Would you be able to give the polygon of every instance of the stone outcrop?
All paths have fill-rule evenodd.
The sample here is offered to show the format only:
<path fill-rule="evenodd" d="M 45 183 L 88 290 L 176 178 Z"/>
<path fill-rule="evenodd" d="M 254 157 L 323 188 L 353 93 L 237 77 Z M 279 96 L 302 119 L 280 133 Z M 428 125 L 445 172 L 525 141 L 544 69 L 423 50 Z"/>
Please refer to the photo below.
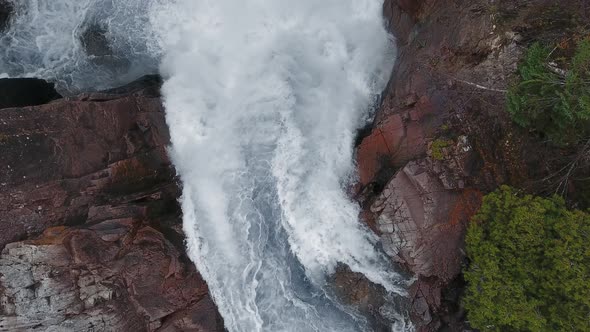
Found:
<path fill-rule="evenodd" d="M 9 22 L 10 19 L 13 12 L 13 8 L 12 4 L 5 0 L 0 0 L 0 32 L 4 31 L 8 26 Z"/>
<path fill-rule="evenodd" d="M 130 217 L 105 221 L 83 228 L 56 227 L 47 229 L 40 238 L 8 244 L 4 249 L 0 261 L 0 280 L 2 287 L 0 329 L 10 331 L 22 329 L 35 331 L 215 331 L 219 323 L 216 315 L 215 308 L 208 296 L 206 286 L 193 267 L 181 261 L 180 252 L 158 231 L 150 226 L 136 223 Z"/>
<path fill-rule="evenodd" d="M 0 330 L 65 331 L 223 331 L 223 325 L 203 281 L 184 252 L 177 181 L 166 152 L 169 136 L 158 92 L 160 80 L 152 77 L 144 79 L 121 89 L 61 99 L 43 105 L 0 109 L 0 221 L 0 246 L 4 248 L 0 260 Z"/>
<path fill-rule="evenodd" d="M 464 258 L 463 243 L 467 224 L 481 203 L 482 192 L 491 189 L 507 177 L 499 161 L 485 155 L 490 149 L 481 148 L 482 131 L 474 127 L 476 116 L 484 103 L 503 105 L 509 76 L 515 69 L 521 52 L 517 46 L 519 35 L 498 29 L 484 1 L 389 0 L 384 3 L 384 12 L 390 29 L 397 39 L 398 57 L 391 81 L 384 93 L 382 104 L 375 118 L 372 131 L 361 140 L 357 150 L 360 184 L 356 194 L 364 209 L 362 217 L 380 236 L 384 250 L 408 272 L 416 276 L 417 280 L 410 290 L 411 315 L 419 331 L 436 331 L 442 328 L 458 329 L 464 316 L 460 306 L 449 307 L 447 301 L 449 286 L 458 283 Z"/>
<path fill-rule="evenodd" d="M 106 36 L 107 32 L 105 28 L 97 24 L 92 24 L 85 29 L 80 38 L 81 43 L 87 55 L 97 57 L 108 56 L 112 55 L 112 50 L 109 42 Z"/>
<path fill-rule="evenodd" d="M 440 321 L 434 315 L 442 309 L 443 290 L 460 274 L 464 256 L 462 249 L 465 230 L 470 219 L 480 206 L 482 195 L 479 190 L 465 187 L 465 180 L 470 174 L 473 152 L 465 137 L 460 137 L 457 142 L 444 149 L 441 161 L 429 155 L 409 162 L 398 170 L 375 198 L 367 198 L 370 202 L 367 214 L 372 219 L 373 227 L 380 235 L 384 250 L 399 264 L 419 278 L 410 289 L 411 301 L 411 313 L 415 322 L 424 328 L 435 330 L 440 326 Z"/>
<path fill-rule="evenodd" d="M 381 241 L 386 252 L 409 271 L 419 277 L 411 292 L 413 297 L 412 312 L 418 322 L 428 325 L 433 322 L 432 311 L 438 311 L 441 305 L 442 289 L 457 277 L 461 271 L 464 253 L 462 251 L 464 232 L 469 221 L 481 204 L 481 193 L 475 189 L 457 190 L 445 189 L 440 177 L 436 176 L 429 167 L 427 160 L 411 161 L 400 170 L 388 184 L 371 207 L 371 211 L 377 218 L 376 222 L 381 235 Z"/>
<path fill-rule="evenodd" d="M 131 65 L 130 61 L 124 57 L 121 56 L 120 52 L 116 53 L 108 37 L 108 32 L 107 27 L 99 23 L 88 22 L 79 36 L 79 40 L 82 48 L 88 57 L 88 60 L 101 67 L 115 69 L 119 72 L 126 72 Z"/>
<path fill-rule="evenodd" d="M 579 27 L 587 24 L 590 13 L 584 1 L 508 0 L 489 1 L 479 0 L 386 0 L 384 4 L 386 23 L 398 42 L 398 56 L 391 80 L 385 92 L 371 130 L 359 142 L 357 152 L 360 184 L 354 189 L 363 208 L 362 217 L 373 230 L 380 234 L 384 250 L 408 272 L 416 276 L 417 280 L 411 290 L 412 317 L 419 331 L 455 331 L 468 329 L 459 299 L 462 286 L 461 267 L 464 259 L 463 244 L 467 223 L 480 204 L 481 196 L 501 184 L 507 184 L 537 193 L 547 192 L 547 177 L 560 172 L 567 161 L 554 161 L 568 152 L 554 149 L 513 124 L 506 111 L 506 92 L 526 47 L 535 40 L 565 48 Z"/>

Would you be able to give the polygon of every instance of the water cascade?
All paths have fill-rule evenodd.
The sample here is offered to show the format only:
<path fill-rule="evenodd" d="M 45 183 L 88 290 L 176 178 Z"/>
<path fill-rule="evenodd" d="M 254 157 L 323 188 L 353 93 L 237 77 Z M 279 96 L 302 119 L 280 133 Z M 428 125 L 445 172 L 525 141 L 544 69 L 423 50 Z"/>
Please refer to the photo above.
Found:
<path fill-rule="evenodd" d="M 370 331 L 367 320 L 333 296 L 326 285 L 326 277 L 334 272 L 338 264 L 343 264 L 394 294 L 403 295 L 406 281 L 393 270 L 388 258 L 375 247 L 378 239 L 358 219 L 360 208 L 346 193 L 355 178 L 353 148 L 355 131 L 371 116 L 370 109 L 388 80 L 394 57 L 393 43 L 382 23 L 382 1 L 376 0 L 150 0 L 53 0 L 24 0 L 15 5 L 17 15 L 12 19 L 9 32 L 0 37 L 0 76 L 36 76 L 55 81 L 62 90 L 72 92 L 110 87 L 159 68 L 164 79 L 163 94 L 172 140 L 170 152 L 183 184 L 182 210 L 189 255 L 208 284 L 229 331 Z M 106 54 L 90 55 L 81 40 L 90 27 L 110 42 Z M 396 330 L 409 330 L 399 312 L 399 322 L 392 322 Z"/>

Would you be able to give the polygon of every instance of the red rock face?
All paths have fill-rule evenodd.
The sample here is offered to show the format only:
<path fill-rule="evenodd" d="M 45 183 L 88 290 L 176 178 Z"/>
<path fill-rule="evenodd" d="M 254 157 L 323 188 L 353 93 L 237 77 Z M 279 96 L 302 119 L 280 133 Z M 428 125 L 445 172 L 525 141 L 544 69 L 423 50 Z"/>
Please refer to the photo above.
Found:
<path fill-rule="evenodd" d="M 182 261 L 181 254 L 160 232 L 151 227 L 135 223 L 129 218 L 105 221 L 88 227 L 75 229 L 61 226 L 47 229 L 41 237 L 7 245 L 3 251 L 0 262 L 3 308 L 2 327 L 8 330 L 39 326 L 80 331 L 97 330 L 135 331 L 188 331 L 216 331 L 220 325 L 213 304 L 208 296 L 206 285 L 192 266 Z M 200 319 L 185 321 L 187 316 Z"/>
<path fill-rule="evenodd" d="M 169 136 L 159 97 L 146 89 L 120 95 L 110 94 L 93 94 L 55 101 L 49 104 L 31 107 L 0 109 L 0 221 L 0 245 L 4 247 L 0 261 L 1 304 L 0 329 L 14 330 L 21 328 L 38 327 L 80 331 L 94 330 L 135 331 L 223 331 L 223 325 L 204 282 L 184 252 L 177 183 L 166 152 Z"/>
<path fill-rule="evenodd" d="M 4 203 L 0 209 L 0 217 L 3 221 L 0 227 L 0 245 L 39 233 L 49 226 L 92 222 L 97 218 L 95 210 L 104 203 L 116 204 L 123 194 L 154 194 L 141 192 L 155 183 L 161 183 L 169 193 L 176 191 L 171 180 L 173 172 L 165 152 L 165 146 L 169 138 L 159 99 L 155 98 L 128 96 L 121 98 L 103 101 L 61 100 L 41 106 L 0 110 L 2 139 L 0 143 L 3 157 L 0 161 L 0 200 Z M 146 212 L 146 204 L 128 204 L 133 206 L 134 213 Z M 112 214 L 127 214 L 120 208 Z"/>
<path fill-rule="evenodd" d="M 424 123 L 426 116 L 430 115 L 433 109 L 428 97 L 423 97 L 419 101 L 415 101 L 402 112 L 388 116 L 378 123 L 369 136 L 365 137 L 359 146 L 357 152 L 357 162 L 359 166 L 359 177 L 361 185 L 367 185 L 378 177 L 379 171 L 385 168 L 399 168 L 409 161 L 426 153 L 426 132 L 432 132 L 432 128 L 428 128 L 428 125 Z"/>
<path fill-rule="evenodd" d="M 426 1 L 422 0 L 401 0 L 397 1 L 397 6 L 399 6 L 402 11 L 413 17 L 417 16 L 418 13 L 420 8 L 423 4 Z"/>
<path fill-rule="evenodd" d="M 499 46 L 496 34 L 492 19 L 480 10 L 483 1 L 386 0 L 384 6 L 384 12 L 390 29 L 397 39 L 398 59 L 380 109 L 377 113 L 373 130 L 358 146 L 357 159 L 359 170 L 359 197 L 364 208 L 362 218 L 381 235 L 381 241 L 386 252 L 403 267 L 419 278 L 411 289 L 412 317 L 419 331 L 435 331 L 444 324 L 449 313 L 443 302 L 443 294 L 449 284 L 459 276 L 464 255 L 462 250 L 467 223 L 479 207 L 482 195 L 477 184 L 475 163 L 480 158 L 464 119 L 480 112 L 481 106 L 471 101 L 484 99 L 491 103 L 503 102 L 505 96 L 499 93 L 507 84 L 506 76 L 498 73 L 498 68 L 512 68 L 518 59 L 513 40 L 507 39 Z M 480 91 L 475 85 L 492 88 Z"/>

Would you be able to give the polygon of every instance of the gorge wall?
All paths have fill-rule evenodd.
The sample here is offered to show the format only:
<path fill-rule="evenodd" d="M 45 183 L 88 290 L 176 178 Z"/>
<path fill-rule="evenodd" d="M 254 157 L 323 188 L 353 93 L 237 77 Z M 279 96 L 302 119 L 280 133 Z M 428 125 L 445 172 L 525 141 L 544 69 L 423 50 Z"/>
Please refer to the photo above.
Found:
<path fill-rule="evenodd" d="M 560 154 L 512 123 L 506 111 L 506 93 L 525 48 L 534 40 L 556 42 L 567 40 L 566 31 L 574 31 L 576 24 L 587 22 L 588 12 L 582 0 L 557 3 L 550 1 L 387 0 L 384 6 L 384 12 L 390 31 L 397 37 L 398 57 L 394 71 L 371 129 L 359 141 L 357 152 L 360 182 L 356 190 L 358 199 L 364 207 L 363 218 L 380 236 L 385 252 L 418 278 L 411 289 L 411 315 L 419 331 L 459 331 L 468 329 L 460 302 L 463 284 L 461 270 L 465 264 L 464 235 L 471 217 L 480 207 L 482 195 L 505 183 L 537 193 L 545 183 L 539 180 L 551 172 L 551 167 L 547 161 Z"/>
<path fill-rule="evenodd" d="M 58 100 L 44 105 L 6 108 L 0 110 L 0 149 L 2 156 L 0 163 L 0 244 L 3 248 L 0 264 L 0 330 L 65 331 L 223 331 L 223 324 L 208 293 L 206 285 L 186 256 L 181 228 L 177 181 L 166 152 L 169 137 L 159 96 L 159 81 L 147 79 L 134 86 L 105 93 L 94 93 Z M 40 85 L 32 80 L 27 84 L 16 84 L 29 94 Z M 9 84 L 11 80 L 0 80 L 0 85 Z"/>

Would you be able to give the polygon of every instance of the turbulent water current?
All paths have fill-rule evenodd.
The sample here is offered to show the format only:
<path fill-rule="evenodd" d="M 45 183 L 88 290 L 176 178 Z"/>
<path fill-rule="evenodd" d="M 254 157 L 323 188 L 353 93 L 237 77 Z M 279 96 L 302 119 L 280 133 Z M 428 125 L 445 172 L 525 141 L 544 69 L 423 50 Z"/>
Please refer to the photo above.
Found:
<path fill-rule="evenodd" d="M 375 247 L 378 239 L 358 221 L 359 207 L 346 192 L 355 178 L 353 151 L 355 131 L 370 118 L 370 110 L 387 81 L 394 57 L 393 42 L 383 27 L 381 0 L 14 0 L 15 13 L 6 32 L 0 35 L 0 77 L 33 76 L 55 81 L 59 89 L 68 93 L 117 86 L 143 74 L 160 71 L 164 79 L 163 96 L 172 139 L 170 153 L 183 182 L 182 211 L 189 255 L 207 282 L 228 331 L 370 331 L 369 321 L 353 309 L 341 304 L 329 290 L 326 279 L 342 263 L 393 294 L 404 294 L 405 281 L 395 272 L 384 254 Z M 98 40 L 108 40 L 108 52 L 91 55 L 80 39 L 91 30 Z M 393 313 L 392 329 L 409 330 L 402 313 Z"/>

